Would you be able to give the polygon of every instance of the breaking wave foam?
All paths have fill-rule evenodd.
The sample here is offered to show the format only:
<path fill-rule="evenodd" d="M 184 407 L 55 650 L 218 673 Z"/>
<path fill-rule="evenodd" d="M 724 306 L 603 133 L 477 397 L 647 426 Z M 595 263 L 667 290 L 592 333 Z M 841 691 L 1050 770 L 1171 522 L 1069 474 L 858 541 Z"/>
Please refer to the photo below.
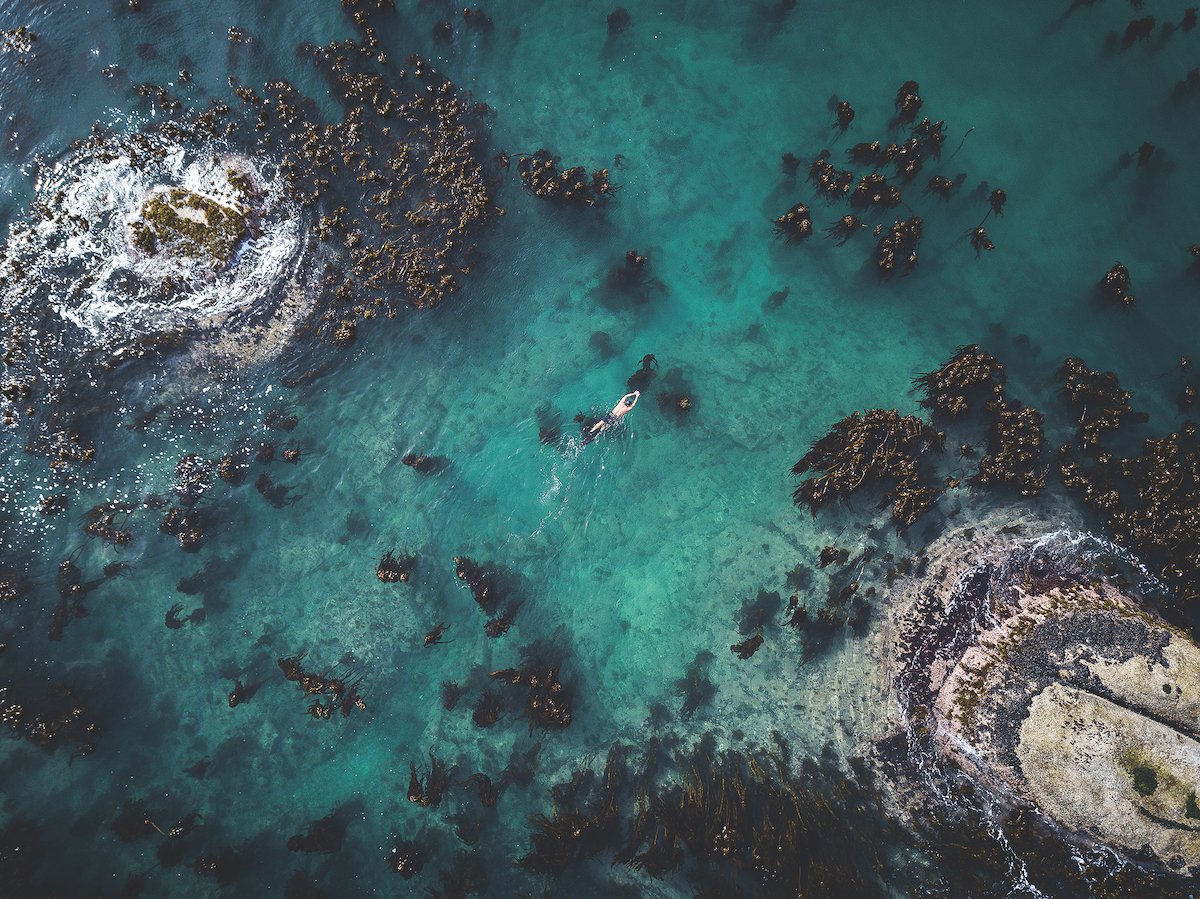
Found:
<path fill-rule="evenodd" d="M 87 346 L 118 345 L 151 333 L 218 326 L 234 317 L 271 311 L 293 279 L 305 254 L 307 233 L 300 211 L 285 197 L 271 162 L 251 159 L 212 145 L 194 152 L 157 136 L 141 134 L 135 142 L 117 138 L 76 148 L 39 175 L 31 222 L 14 225 L 8 242 L 6 268 L 17 258 L 24 270 L 9 279 L 18 285 L 5 304 L 6 311 L 18 317 L 25 311 L 35 318 L 46 309 L 75 332 L 72 342 Z M 231 206 L 239 202 L 228 181 L 230 170 L 247 176 L 255 187 L 255 231 L 238 248 L 230 263 L 219 271 L 212 261 L 170 253 L 146 254 L 132 246 L 129 227 L 152 190 L 177 187 Z"/>

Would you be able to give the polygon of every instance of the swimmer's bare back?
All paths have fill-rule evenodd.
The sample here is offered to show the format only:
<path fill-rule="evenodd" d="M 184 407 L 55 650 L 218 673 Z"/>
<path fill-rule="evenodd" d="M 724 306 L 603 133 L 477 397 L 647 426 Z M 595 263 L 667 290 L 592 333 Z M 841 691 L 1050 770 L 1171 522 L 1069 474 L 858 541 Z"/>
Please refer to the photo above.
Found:
<path fill-rule="evenodd" d="M 585 435 L 585 444 L 592 440 L 605 430 L 618 423 L 621 418 L 634 408 L 640 396 L 640 391 L 634 391 L 622 397 L 610 412 L 592 426 Z"/>

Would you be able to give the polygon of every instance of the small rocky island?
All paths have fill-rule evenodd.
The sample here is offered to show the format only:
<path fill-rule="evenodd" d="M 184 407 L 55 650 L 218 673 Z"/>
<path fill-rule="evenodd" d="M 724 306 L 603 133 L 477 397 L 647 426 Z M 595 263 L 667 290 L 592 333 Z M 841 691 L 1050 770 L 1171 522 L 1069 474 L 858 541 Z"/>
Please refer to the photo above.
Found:
<path fill-rule="evenodd" d="M 1159 619 L 1140 602 L 1135 589 L 1081 537 L 1028 522 L 993 528 L 965 528 L 950 532 L 928 548 L 928 577 L 911 580 L 899 590 L 895 624 L 899 633 L 892 676 L 912 736 L 938 758 L 948 760 L 1000 798 L 1030 804 L 1083 840 L 1102 844 L 1132 858 L 1183 873 L 1200 874 L 1200 650 L 1186 635 Z"/>
<path fill-rule="evenodd" d="M 150 190 L 138 209 L 138 213 L 128 224 L 129 241 L 144 256 L 168 255 L 175 259 L 183 257 L 198 261 L 215 273 L 222 271 L 231 264 L 244 241 L 258 234 L 259 210 L 257 200 L 260 195 L 248 166 L 238 166 L 235 158 L 225 159 L 224 182 L 215 189 L 196 190 L 175 186 L 157 186 Z"/>

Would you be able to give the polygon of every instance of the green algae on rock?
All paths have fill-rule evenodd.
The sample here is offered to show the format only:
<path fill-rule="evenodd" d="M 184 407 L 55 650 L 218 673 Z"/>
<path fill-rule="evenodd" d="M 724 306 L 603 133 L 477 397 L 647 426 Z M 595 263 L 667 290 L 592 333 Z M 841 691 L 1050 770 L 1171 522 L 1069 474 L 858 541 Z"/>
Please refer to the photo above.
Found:
<path fill-rule="evenodd" d="M 151 256 L 163 251 L 209 261 L 215 270 L 221 270 L 230 264 L 240 246 L 253 232 L 253 209 L 238 202 L 221 202 L 208 195 L 179 187 L 155 187 L 140 206 L 137 218 L 129 223 L 131 243 L 139 250 Z M 231 176 L 231 186 L 239 189 L 240 198 L 247 197 L 241 177 L 236 184 Z"/>

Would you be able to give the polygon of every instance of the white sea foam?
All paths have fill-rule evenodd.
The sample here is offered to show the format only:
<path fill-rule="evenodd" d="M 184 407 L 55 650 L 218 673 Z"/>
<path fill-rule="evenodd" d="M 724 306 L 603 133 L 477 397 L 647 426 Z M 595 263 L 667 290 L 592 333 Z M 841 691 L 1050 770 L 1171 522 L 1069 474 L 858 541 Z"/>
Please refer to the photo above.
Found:
<path fill-rule="evenodd" d="M 117 345 L 157 332 L 227 324 L 238 313 L 271 311 L 286 291 L 304 254 L 306 231 L 299 210 L 286 199 L 269 160 L 254 160 L 214 145 L 194 151 L 149 136 L 154 151 L 116 139 L 103 143 L 99 154 L 94 146 L 74 150 L 41 173 L 36 188 L 36 206 L 44 211 L 29 228 L 14 227 L 8 242 L 8 256 L 19 258 L 27 273 L 4 303 L 5 309 L 20 314 L 49 308 L 74 331 L 72 343 L 87 346 Z M 236 170 L 251 179 L 259 194 L 255 202 L 258 233 L 244 242 L 229 265 L 218 271 L 211 260 L 163 252 L 148 256 L 131 245 L 129 224 L 136 219 L 147 196 L 156 189 L 179 187 L 229 206 L 246 207 L 229 182 L 227 171 Z"/>

